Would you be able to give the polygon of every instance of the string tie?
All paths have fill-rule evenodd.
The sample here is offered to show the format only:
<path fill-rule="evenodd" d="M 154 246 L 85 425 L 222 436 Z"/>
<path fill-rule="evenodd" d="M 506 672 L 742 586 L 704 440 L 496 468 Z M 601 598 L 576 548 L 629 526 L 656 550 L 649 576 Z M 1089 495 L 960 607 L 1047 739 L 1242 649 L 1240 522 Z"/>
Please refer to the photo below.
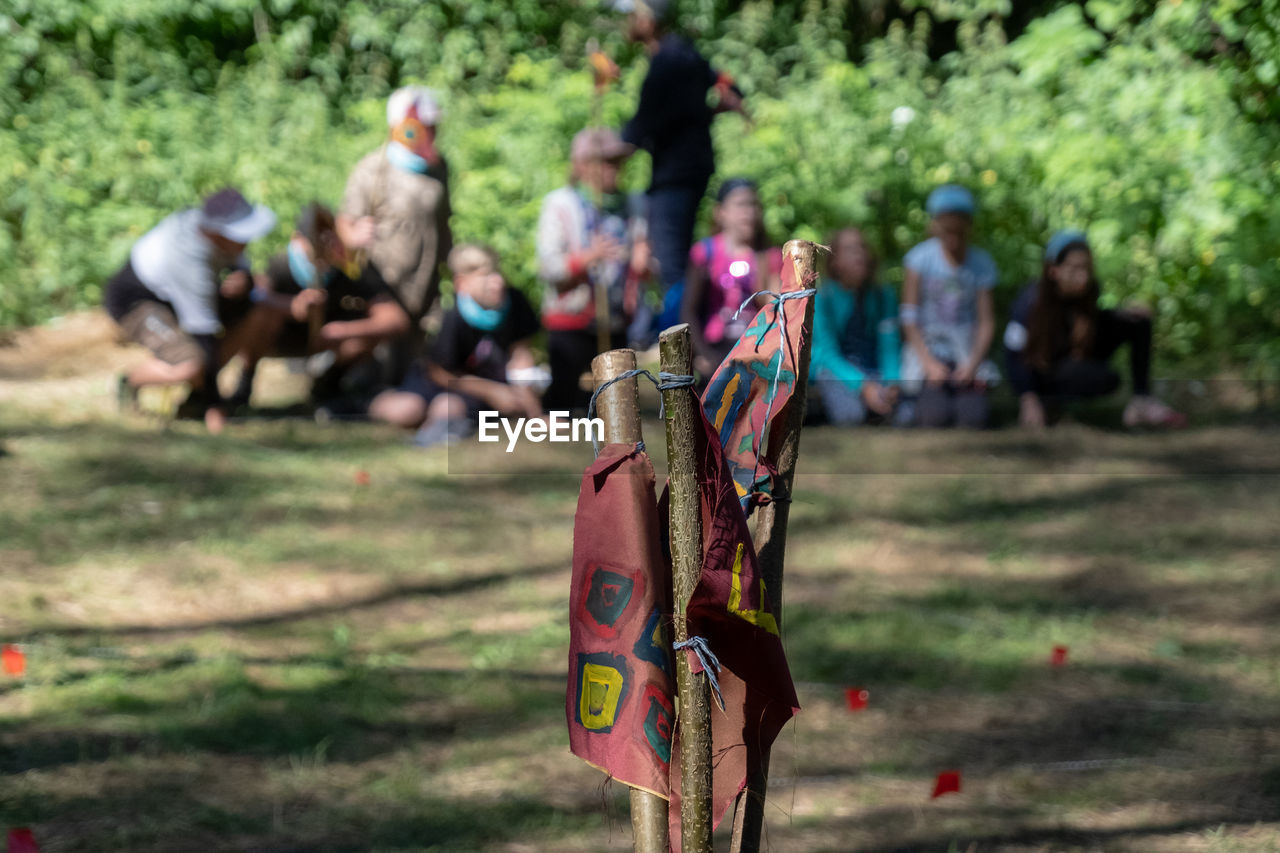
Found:
<path fill-rule="evenodd" d="M 703 670 L 706 674 L 720 710 L 724 711 L 725 707 L 717 675 L 720 670 L 720 664 L 716 655 L 712 652 L 706 639 L 700 636 L 692 636 L 684 641 L 673 643 L 673 650 L 690 649 L 695 653 Z"/>
<path fill-rule="evenodd" d="M 648 369 L 633 369 L 622 373 L 600 384 L 593 392 L 589 402 L 587 415 L 589 419 L 594 419 L 597 399 L 602 392 L 613 384 L 624 380 L 643 376 L 651 382 L 660 392 L 683 387 L 692 387 L 695 383 L 695 377 L 687 374 L 676 374 L 660 371 L 656 378 Z M 600 445 L 592 432 L 593 449 L 597 458 L 600 451 Z M 665 417 L 665 409 L 660 399 L 659 418 Z M 637 451 L 644 452 L 643 442 L 637 442 Z"/>

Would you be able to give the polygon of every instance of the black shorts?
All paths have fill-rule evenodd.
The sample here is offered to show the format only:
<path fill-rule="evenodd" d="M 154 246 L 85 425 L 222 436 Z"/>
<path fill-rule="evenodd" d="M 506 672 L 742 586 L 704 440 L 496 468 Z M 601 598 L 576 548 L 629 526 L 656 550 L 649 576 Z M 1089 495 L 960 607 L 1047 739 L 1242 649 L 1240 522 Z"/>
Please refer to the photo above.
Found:
<path fill-rule="evenodd" d="M 117 322 L 131 339 L 148 347 L 161 359 L 173 365 L 198 356 L 198 346 L 190 335 L 180 328 L 173 306 L 148 288 L 137 275 L 129 261 L 109 280 L 104 291 L 103 305 L 108 314 Z M 229 299 L 218 293 L 217 298 L 217 311 L 220 323 L 226 329 L 234 329 L 246 319 L 254 307 L 247 294 L 240 299 Z"/>
<path fill-rule="evenodd" d="M 468 419 L 473 420 L 478 419 L 479 411 L 487 409 L 487 404 L 473 396 L 455 391 L 451 391 L 435 382 L 425 373 L 420 362 L 415 362 L 408 370 L 403 381 L 397 390 L 403 392 L 410 393 L 420 396 L 428 406 L 435 398 L 444 393 L 452 393 L 462 399 L 466 403 Z"/>

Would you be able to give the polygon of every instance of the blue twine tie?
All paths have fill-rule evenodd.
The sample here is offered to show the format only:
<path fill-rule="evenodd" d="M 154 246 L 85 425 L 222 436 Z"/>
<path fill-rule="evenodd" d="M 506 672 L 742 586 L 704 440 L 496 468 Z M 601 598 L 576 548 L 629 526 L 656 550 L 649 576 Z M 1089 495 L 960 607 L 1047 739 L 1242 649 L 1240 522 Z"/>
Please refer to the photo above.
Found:
<path fill-rule="evenodd" d="M 650 371 L 644 369 L 632 369 L 600 384 L 593 392 L 589 402 L 587 414 L 589 420 L 594 418 L 597 398 L 606 388 L 619 381 L 642 376 L 651 381 L 660 392 L 682 387 L 691 387 L 696 383 L 693 375 L 676 374 L 660 371 L 656 379 Z M 595 454 L 598 458 L 600 446 L 592 431 L 592 441 Z M 664 405 L 660 399 L 659 418 L 665 417 Z M 637 450 L 644 451 L 643 442 L 639 442 Z"/>
<path fill-rule="evenodd" d="M 681 642 L 673 643 L 673 650 L 692 649 L 697 656 L 703 670 L 706 674 L 720 710 L 724 711 L 725 707 L 717 675 L 721 668 L 717 657 L 711 650 L 707 640 L 700 636 L 693 636 Z"/>

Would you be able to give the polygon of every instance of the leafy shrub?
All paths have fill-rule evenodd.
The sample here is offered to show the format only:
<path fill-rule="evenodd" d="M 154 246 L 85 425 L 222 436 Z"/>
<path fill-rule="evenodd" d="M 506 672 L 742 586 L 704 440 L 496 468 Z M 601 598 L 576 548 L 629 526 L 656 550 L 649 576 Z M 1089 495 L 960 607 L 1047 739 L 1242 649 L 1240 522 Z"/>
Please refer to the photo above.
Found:
<path fill-rule="evenodd" d="M 1038 270 L 1041 245 L 1058 226 L 1088 226 L 1109 300 L 1141 299 L 1158 310 L 1158 344 L 1164 360 L 1191 367 L 1274 373 L 1280 365 L 1280 308 L 1277 131 L 1264 83 L 1272 78 L 1279 3 L 1093 1 L 1047 7 L 1024 28 L 1004 27 L 1004 0 L 953 0 L 922 11 L 865 0 L 884 25 L 870 36 L 856 5 L 834 0 L 687 0 L 686 17 L 717 64 L 733 72 L 749 95 L 755 124 L 722 116 L 715 128 L 721 175 L 741 173 L 760 179 L 772 233 L 819 238 L 839 224 L 862 224 L 882 252 L 886 277 L 898 280 L 900 255 L 927 232 L 922 199 L 940 181 L 966 183 L 981 199 L 976 241 L 997 257 L 1006 302 Z M 28 324 L 100 300 L 100 288 L 140 234 L 166 214 L 229 182 L 277 209 L 282 225 L 256 252 L 279 250 L 294 212 L 309 199 L 338 200 L 349 166 L 383 139 L 383 99 L 392 86 L 415 79 L 440 88 L 447 106 L 440 142 L 454 166 L 455 233 L 496 245 L 515 284 L 534 291 L 533 230 L 542 195 L 566 179 L 568 138 L 597 114 L 607 123 L 623 122 L 634 102 L 644 65 L 595 3 L 380 0 L 216 0 L 195 6 L 175 0 L 15 0 L 0 19 L 8 43 L 0 58 L 0 325 Z M 629 69 L 620 85 L 595 104 L 582 57 L 593 32 Z M 637 157 L 627 171 L 631 186 L 643 186 L 647 161 Z"/>

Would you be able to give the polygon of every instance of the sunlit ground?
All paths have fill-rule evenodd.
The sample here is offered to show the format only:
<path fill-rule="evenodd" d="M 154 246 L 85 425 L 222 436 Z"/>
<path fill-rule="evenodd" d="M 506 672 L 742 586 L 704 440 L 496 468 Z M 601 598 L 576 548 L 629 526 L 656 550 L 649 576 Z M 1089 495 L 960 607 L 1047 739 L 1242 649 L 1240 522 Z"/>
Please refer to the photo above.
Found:
<path fill-rule="evenodd" d="M 499 460 L 482 447 L 422 453 L 380 427 L 287 420 L 240 423 L 213 440 L 195 426 L 111 414 L 109 373 L 6 381 L 0 395 L 0 640 L 25 643 L 28 674 L 0 682 L 0 825 L 32 827 L 42 850 L 629 850 L 626 792 L 568 754 L 563 712 L 572 517 L 579 474 L 590 454 L 583 446 L 546 447 L 480 477 Z M 1046 435 L 805 431 L 789 543 L 784 634 L 804 710 L 775 746 L 767 838 L 778 851 L 1252 851 L 1280 849 L 1280 527 L 1280 446 L 1268 429 L 1245 423 L 1138 436 L 1070 424 Z M 937 772 L 962 771 L 962 793 L 929 799 Z M 845 687 L 868 689 L 868 710 L 846 710 Z M 1066 667 L 1048 665 L 1055 644 L 1068 647 Z"/>

